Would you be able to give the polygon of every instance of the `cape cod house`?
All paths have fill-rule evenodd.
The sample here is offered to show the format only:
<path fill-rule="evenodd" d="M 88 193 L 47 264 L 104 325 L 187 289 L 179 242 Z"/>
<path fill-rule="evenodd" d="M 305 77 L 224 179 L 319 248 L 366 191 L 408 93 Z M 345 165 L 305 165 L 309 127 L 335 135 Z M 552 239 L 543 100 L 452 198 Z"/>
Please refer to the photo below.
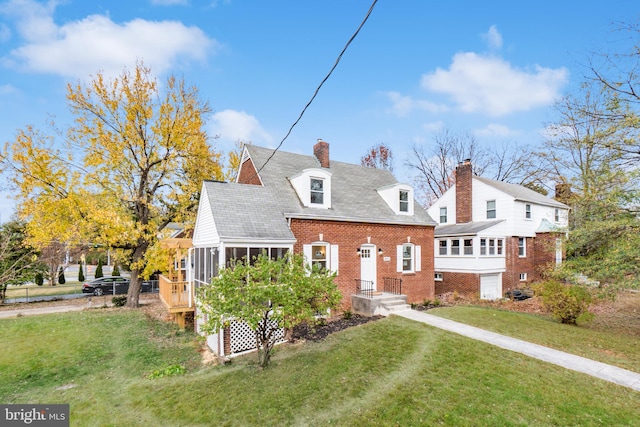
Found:
<path fill-rule="evenodd" d="M 399 183 L 389 171 L 329 160 L 329 143 L 318 140 L 312 155 L 295 154 L 249 145 L 244 147 L 237 180 L 233 183 L 208 181 L 203 183 L 193 239 L 194 280 L 196 285 L 207 284 L 218 274 L 218 269 L 234 259 L 252 259 L 264 251 L 274 258 L 282 257 L 289 251 L 303 253 L 308 261 L 320 265 L 336 273 L 335 281 L 343 296 L 342 309 L 365 314 L 373 314 L 385 309 L 391 311 L 394 304 L 423 301 L 434 297 L 433 238 L 435 223 L 423 208 L 414 201 L 413 189 L 408 185 Z M 384 300 L 388 294 L 397 294 L 394 300 Z"/>
<path fill-rule="evenodd" d="M 473 175 L 471 162 L 467 160 L 459 164 L 456 170 L 455 185 L 448 190 L 428 209 L 428 213 L 438 220 L 434 241 L 436 294 L 456 291 L 460 293 L 472 294 L 484 299 L 494 299 L 502 297 L 506 291 L 524 287 L 539 278 L 540 269 L 563 261 L 562 239 L 567 230 L 569 206 L 522 186 L 484 178 Z"/>

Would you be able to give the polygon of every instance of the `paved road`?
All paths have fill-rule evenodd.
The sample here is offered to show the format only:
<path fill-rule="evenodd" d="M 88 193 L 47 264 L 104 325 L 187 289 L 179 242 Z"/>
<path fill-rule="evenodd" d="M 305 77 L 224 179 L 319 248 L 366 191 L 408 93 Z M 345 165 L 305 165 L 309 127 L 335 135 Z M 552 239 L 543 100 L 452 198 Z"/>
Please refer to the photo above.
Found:
<path fill-rule="evenodd" d="M 536 344 L 513 338 L 457 322 L 414 310 L 407 310 L 393 314 L 423 323 L 497 346 L 508 350 L 518 352 L 537 359 L 579 372 L 587 374 L 597 378 L 640 391 L 640 374 L 635 372 L 560 351 Z"/>

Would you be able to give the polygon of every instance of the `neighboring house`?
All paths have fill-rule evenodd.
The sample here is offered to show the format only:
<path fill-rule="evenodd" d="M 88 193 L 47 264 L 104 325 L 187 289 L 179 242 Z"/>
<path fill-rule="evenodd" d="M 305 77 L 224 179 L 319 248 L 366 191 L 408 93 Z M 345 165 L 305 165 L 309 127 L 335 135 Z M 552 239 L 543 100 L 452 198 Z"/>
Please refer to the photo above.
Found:
<path fill-rule="evenodd" d="M 435 230 L 434 252 L 435 256 L 435 282 L 436 294 L 456 291 L 460 293 L 473 294 L 485 299 L 501 298 L 507 290 L 523 287 L 540 278 L 540 269 L 563 261 L 562 240 L 567 230 L 569 206 L 522 186 L 484 178 L 473 175 L 471 162 L 467 160 L 457 166 L 455 185 L 448 190 L 428 209 L 428 213 L 440 223 Z"/>
<path fill-rule="evenodd" d="M 248 145 L 244 147 L 237 183 L 203 182 L 193 240 L 193 261 L 196 286 L 209 283 L 221 266 L 228 265 L 232 259 L 253 259 L 264 251 L 276 259 L 291 251 L 304 254 L 308 262 L 320 265 L 336 274 L 335 282 L 343 295 L 342 309 L 363 312 L 378 309 L 370 302 L 386 292 L 404 295 L 404 303 L 434 298 L 433 239 L 435 223 L 414 200 L 414 189 L 408 185 L 399 183 L 389 171 L 329 160 L 329 143 L 320 140 L 314 147 L 314 156 L 289 153 Z"/>

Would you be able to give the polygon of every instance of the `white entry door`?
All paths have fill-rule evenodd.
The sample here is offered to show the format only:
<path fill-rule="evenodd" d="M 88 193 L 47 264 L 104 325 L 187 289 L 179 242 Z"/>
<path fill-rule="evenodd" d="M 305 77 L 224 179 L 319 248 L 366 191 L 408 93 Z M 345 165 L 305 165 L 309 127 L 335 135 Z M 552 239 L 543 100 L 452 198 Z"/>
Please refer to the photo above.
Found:
<path fill-rule="evenodd" d="M 375 291 L 376 289 L 376 268 L 375 245 L 363 245 L 360 250 L 361 266 L 361 273 L 360 277 L 363 289 Z"/>

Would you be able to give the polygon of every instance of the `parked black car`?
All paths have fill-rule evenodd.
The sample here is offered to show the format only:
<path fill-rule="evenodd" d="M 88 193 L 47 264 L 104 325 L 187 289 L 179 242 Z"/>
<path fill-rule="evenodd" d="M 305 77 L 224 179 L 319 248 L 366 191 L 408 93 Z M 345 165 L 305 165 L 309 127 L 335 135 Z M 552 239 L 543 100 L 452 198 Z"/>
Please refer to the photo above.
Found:
<path fill-rule="evenodd" d="M 118 276 L 106 276 L 83 284 L 82 288 L 82 292 L 92 294 L 97 296 L 104 295 L 127 294 L 130 282 L 129 278 Z M 142 282 L 141 287 L 141 292 L 149 292 L 151 288 L 150 284 Z"/>

